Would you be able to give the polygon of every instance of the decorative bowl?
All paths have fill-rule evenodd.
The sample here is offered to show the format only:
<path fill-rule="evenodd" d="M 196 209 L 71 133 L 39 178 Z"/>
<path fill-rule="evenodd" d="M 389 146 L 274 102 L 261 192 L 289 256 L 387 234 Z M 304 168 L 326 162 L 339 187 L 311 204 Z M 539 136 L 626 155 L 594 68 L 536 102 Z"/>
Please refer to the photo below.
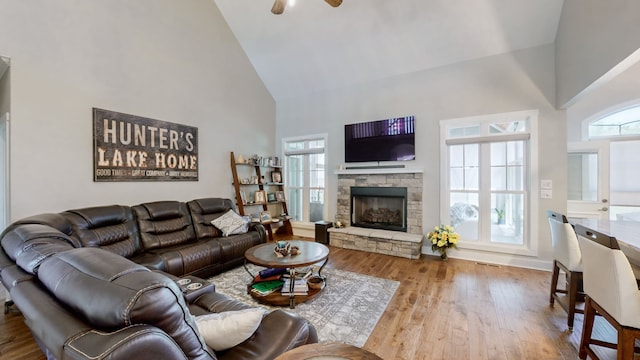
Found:
<path fill-rule="evenodd" d="M 307 282 L 310 289 L 314 289 L 319 290 L 317 289 L 322 289 L 324 285 L 324 280 L 323 278 L 318 276 L 315 276 L 308 279 Z"/>

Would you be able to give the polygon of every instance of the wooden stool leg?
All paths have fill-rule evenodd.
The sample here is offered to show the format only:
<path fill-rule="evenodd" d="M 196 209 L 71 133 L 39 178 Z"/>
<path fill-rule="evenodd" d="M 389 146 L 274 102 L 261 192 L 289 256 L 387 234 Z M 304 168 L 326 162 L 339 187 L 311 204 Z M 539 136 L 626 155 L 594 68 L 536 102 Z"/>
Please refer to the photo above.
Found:
<path fill-rule="evenodd" d="M 553 306 L 555 301 L 555 300 L 554 296 L 557 290 L 558 279 L 559 275 L 559 268 L 556 260 L 554 260 L 553 265 L 553 270 L 551 282 L 550 296 L 549 301 L 551 306 Z"/>
<path fill-rule="evenodd" d="M 620 360 L 629 359 L 633 359 L 634 357 L 635 338 L 634 331 L 622 328 L 618 332 L 618 338 L 617 359 Z"/>
<path fill-rule="evenodd" d="M 568 317 L 567 324 L 570 331 L 572 331 L 573 327 L 574 319 L 576 311 L 575 312 L 576 305 L 578 286 L 578 275 L 573 272 L 568 273 L 569 279 L 569 287 L 568 292 L 569 302 Z"/>
<path fill-rule="evenodd" d="M 579 358 L 584 360 L 587 356 L 587 347 L 589 347 L 591 340 L 596 311 L 591 302 L 591 299 L 586 295 L 585 303 L 584 320 L 583 329 L 579 351 Z"/>

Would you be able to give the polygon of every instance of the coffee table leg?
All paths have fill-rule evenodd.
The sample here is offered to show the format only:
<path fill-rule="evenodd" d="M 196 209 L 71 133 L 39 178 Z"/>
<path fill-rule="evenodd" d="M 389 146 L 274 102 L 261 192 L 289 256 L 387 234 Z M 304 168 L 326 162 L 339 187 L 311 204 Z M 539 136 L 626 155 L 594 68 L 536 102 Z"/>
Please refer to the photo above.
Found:
<path fill-rule="evenodd" d="M 321 273 L 323 269 L 328 262 L 328 255 L 327 258 L 326 258 L 321 266 L 318 271 L 318 276 L 322 278 L 322 277 Z"/>
<path fill-rule="evenodd" d="M 243 264 L 243 266 L 246 271 L 246 272 L 251 276 L 252 282 L 255 277 L 255 275 L 250 272 L 247 266 L 247 261 L 246 258 Z"/>
<path fill-rule="evenodd" d="M 290 308 L 293 309 L 295 308 L 295 296 L 294 292 L 296 276 L 296 271 L 293 267 L 289 269 L 290 277 L 290 290 Z"/>

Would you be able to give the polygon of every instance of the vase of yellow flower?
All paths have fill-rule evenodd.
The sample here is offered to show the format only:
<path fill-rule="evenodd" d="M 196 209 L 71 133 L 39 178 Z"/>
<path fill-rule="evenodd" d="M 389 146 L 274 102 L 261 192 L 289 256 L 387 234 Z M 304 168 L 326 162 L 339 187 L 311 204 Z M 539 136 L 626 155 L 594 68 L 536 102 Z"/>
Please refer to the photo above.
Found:
<path fill-rule="evenodd" d="M 432 247 L 432 251 L 434 252 L 438 251 L 442 260 L 447 260 L 448 257 L 447 252 L 447 248 L 452 248 L 456 249 L 459 238 L 459 234 L 455 232 L 453 227 L 449 225 L 440 225 L 433 228 L 435 229 L 427 234 L 427 238 L 431 241 Z"/>

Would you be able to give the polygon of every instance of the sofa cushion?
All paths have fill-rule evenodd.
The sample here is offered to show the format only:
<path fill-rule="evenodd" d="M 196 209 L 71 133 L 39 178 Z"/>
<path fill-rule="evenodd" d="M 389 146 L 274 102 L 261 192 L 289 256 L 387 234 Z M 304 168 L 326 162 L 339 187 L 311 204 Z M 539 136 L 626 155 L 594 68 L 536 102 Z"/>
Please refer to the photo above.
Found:
<path fill-rule="evenodd" d="M 76 238 L 82 243 L 84 247 L 99 247 L 103 249 L 128 258 L 136 254 L 141 251 L 141 246 L 137 224 L 134 219 L 133 213 L 130 207 L 118 205 L 93 207 L 71 210 L 62 213 L 72 225 L 73 229 L 72 237 Z"/>
<path fill-rule="evenodd" d="M 191 242 L 195 242 L 196 238 L 192 224 L 190 214 L 185 203 L 174 201 L 161 201 L 157 202 L 145 203 L 133 207 L 138 223 L 142 245 L 146 251 L 170 247 Z"/>
<path fill-rule="evenodd" d="M 175 282 L 160 273 L 151 271 L 120 256 L 97 248 L 80 248 L 68 251 L 46 259 L 42 264 L 38 276 L 43 285 L 59 300 L 92 325 L 98 328 L 119 328 L 136 324 L 148 324 L 162 329 L 182 348 L 188 359 L 209 359 L 214 356 L 209 353 L 198 332 L 196 324 L 189 312 L 183 296 Z"/>
<path fill-rule="evenodd" d="M 207 345 L 216 351 L 226 350 L 239 344 L 251 337 L 259 326 L 266 311 L 261 308 L 248 309 L 195 316 L 195 320 L 199 331 L 203 337 Z"/>
<path fill-rule="evenodd" d="M 191 275 L 205 278 L 217 273 L 222 269 L 220 262 L 222 258 L 221 249 L 216 243 L 204 242 L 195 242 L 166 248 L 162 248 L 149 251 L 144 258 L 149 259 L 150 255 L 157 256 L 162 262 L 160 267 L 150 267 L 176 276 Z M 139 260 L 139 258 L 133 258 Z"/>
<path fill-rule="evenodd" d="M 242 234 L 247 232 L 251 221 L 248 216 L 241 216 L 236 213 L 232 210 L 228 210 L 227 212 L 213 220 L 211 222 L 214 226 L 220 230 L 225 237 L 231 235 L 238 234 Z"/>
<path fill-rule="evenodd" d="M 204 198 L 200 199 L 197 199 L 187 202 L 191 215 L 197 238 L 200 239 L 213 238 L 222 236 L 222 232 L 211 223 L 211 221 L 230 210 L 235 210 L 233 202 L 229 199 L 217 198 Z"/>

